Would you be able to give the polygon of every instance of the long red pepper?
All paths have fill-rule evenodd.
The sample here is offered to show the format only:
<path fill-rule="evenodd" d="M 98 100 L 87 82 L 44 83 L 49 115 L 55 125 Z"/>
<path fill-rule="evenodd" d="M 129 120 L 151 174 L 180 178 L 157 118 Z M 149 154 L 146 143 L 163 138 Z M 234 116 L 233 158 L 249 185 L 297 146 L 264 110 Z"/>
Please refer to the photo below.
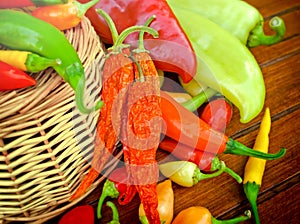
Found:
<path fill-rule="evenodd" d="M 35 85 L 36 84 L 36 80 L 24 72 L 4 62 L 0 61 L 0 91 L 8 90 L 12 90 L 26 87 Z"/>
<path fill-rule="evenodd" d="M 284 147 L 278 153 L 274 154 L 262 153 L 247 147 L 244 145 L 230 138 L 223 133 L 217 131 L 212 129 L 209 125 L 197 116 L 185 108 L 177 102 L 170 96 L 162 91 L 161 92 L 161 98 L 162 116 L 164 120 L 165 124 L 165 135 L 181 143 L 183 143 L 191 147 L 199 149 L 216 155 L 217 154 L 225 153 L 226 154 L 233 154 L 247 156 L 251 156 L 269 160 L 281 158 L 285 154 L 286 150 Z"/>
<path fill-rule="evenodd" d="M 147 19 L 154 15 L 157 17 L 151 24 L 150 26 L 159 32 L 159 38 L 154 40 L 151 35 L 145 35 L 145 48 L 150 51 L 150 55 L 155 64 L 156 68 L 165 71 L 174 72 L 179 74 L 184 82 L 190 81 L 195 74 L 197 65 L 195 54 L 189 41 L 169 6 L 165 0 L 102 0 L 94 6 L 95 7 L 87 11 L 86 15 L 90 20 L 96 31 L 103 41 L 107 43 L 112 43 L 112 38 L 108 27 L 106 23 L 94 10 L 98 8 L 102 9 L 108 13 L 116 23 L 117 29 L 120 32 L 126 28 L 135 25 L 141 25 L 145 23 Z M 138 38 L 137 34 L 131 34 L 124 42 L 129 43 L 136 47 Z M 86 2 L 89 0 L 78 0 L 81 2 Z"/>
<path fill-rule="evenodd" d="M 209 172 L 218 170 L 222 168 L 221 162 L 217 156 L 217 155 L 197 149 L 193 148 L 181 143 L 179 143 L 172 139 L 167 137 L 166 137 L 159 143 L 159 148 L 170 153 L 177 158 L 185 161 L 189 161 L 197 165 L 200 170 Z M 242 183 L 242 178 L 236 173 L 232 170 L 226 166 L 225 165 L 224 172 L 226 172 L 234 178 L 238 183 Z"/>

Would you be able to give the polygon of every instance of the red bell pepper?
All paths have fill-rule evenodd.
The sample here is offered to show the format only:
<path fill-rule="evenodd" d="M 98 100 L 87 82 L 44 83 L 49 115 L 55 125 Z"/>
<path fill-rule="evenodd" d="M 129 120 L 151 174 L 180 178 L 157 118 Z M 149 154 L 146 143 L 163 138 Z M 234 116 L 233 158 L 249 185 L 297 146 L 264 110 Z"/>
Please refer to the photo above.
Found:
<path fill-rule="evenodd" d="M 24 72 L 4 62 L 0 61 L 0 91 L 11 90 L 22 88 L 35 85 L 36 84 L 36 80 Z"/>
<path fill-rule="evenodd" d="M 103 41 L 110 44 L 113 42 L 109 27 L 103 18 L 97 14 L 95 9 L 99 8 L 107 12 L 116 23 L 118 33 L 129 27 L 135 25 L 144 25 L 147 19 L 154 15 L 157 17 L 151 24 L 150 26 L 159 32 L 159 38 L 154 39 L 152 36 L 147 34 L 144 41 L 145 47 L 150 53 L 150 55 L 155 64 L 156 68 L 160 70 L 177 73 L 181 77 L 184 82 L 190 81 L 196 72 L 197 63 L 195 55 L 191 45 L 186 35 L 179 24 L 173 12 L 165 0 L 154 0 L 150 1 L 144 0 L 102 0 L 86 12 L 86 15 L 90 20 L 96 31 Z M 133 33 L 126 38 L 125 42 L 131 44 L 134 49 L 137 45 L 138 33 Z M 88 0 L 78 0 L 83 3 L 90 1 Z"/>
<path fill-rule="evenodd" d="M 132 201 L 137 192 L 137 191 L 135 186 L 130 184 L 129 181 L 128 175 L 125 165 L 114 170 L 109 176 L 104 184 L 102 191 L 102 193 L 99 199 L 97 211 L 97 216 L 100 220 L 101 216 L 101 209 L 104 201 L 107 197 L 118 198 L 118 204 L 123 205 L 127 204 Z"/>

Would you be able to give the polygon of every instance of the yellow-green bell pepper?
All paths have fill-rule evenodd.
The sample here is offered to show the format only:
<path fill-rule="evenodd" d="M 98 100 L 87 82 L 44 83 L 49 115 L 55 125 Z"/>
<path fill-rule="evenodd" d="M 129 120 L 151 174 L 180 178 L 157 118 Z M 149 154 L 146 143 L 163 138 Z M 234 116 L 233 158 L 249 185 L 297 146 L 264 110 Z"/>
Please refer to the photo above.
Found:
<path fill-rule="evenodd" d="M 235 37 L 215 23 L 204 17 L 196 13 L 177 6 L 171 2 L 169 4 L 183 29 L 191 42 L 197 57 L 197 73 L 194 78 L 194 80 L 211 88 L 221 93 L 239 109 L 240 113 L 240 122 L 245 123 L 250 121 L 260 113 L 264 105 L 265 97 L 265 86 L 263 76 L 259 65 L 250 50 Z M 183 87 L 188 91 L 188 88 Z"/>

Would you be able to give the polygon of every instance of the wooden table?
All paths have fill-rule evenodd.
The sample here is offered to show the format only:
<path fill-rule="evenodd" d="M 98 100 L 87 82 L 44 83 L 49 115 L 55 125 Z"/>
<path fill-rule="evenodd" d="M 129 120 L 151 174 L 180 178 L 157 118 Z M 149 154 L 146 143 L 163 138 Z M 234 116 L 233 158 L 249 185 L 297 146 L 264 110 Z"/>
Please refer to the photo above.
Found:
<path fill-rule="evenodd" d="M 292 224 L 300 223 L 300 150 L 299 138 L 300 134 L 300 42 L 300 0 L 246 0 L 251 4 L 259 9 L 267 24 L 271 17 L 277 15 L 283 18 L 286 24 L 287 31 L 283 42 L 267 47 L 262 46 L 251 49 L 261 67 L 264 77 L 267 91 L 265 105 L 270 108 L 272 119 L 272 127 L 270 135 L 270 152 L 275 153 L 282 147 L 287 147 L 287 152 L 283 159 L 267 162 L 263 182 L 258 199 L 258 207 L 262 223 L 271 224 L 287 223 Z M 225 219 L 240 215 L 246 210 L 250 208 L 249 204 L 243 192 L 242 186 L 238 184 L 225 173 L 216 178 L 203 181 L 191 188 L 186 188 L 173 184 L 175 195 L 175 215 L 184 208 L 195 205 L 206 206 L 216 218 Z M 226 134 L 246 145 L 252 147 L 259 127 L 263 112 L 252 121 L 246 124 L 239 123 L 239 111 L 235 108 L 232 121 L 226 130 Z M 121 224 L 133 224 L 138 223 L 138 210 L 139 200 L 136 196 L 133 202 L 125 206 L 119 206 Z M 225 161 L 228 166 L 242 176 L 247 157 L 228 155 L 223 155 L 219 158 Z M 98 199 L 101 193 L 102 185 L 79 204 L 92 204 L 96 209 Z M 103 217 L 101 221 L 95 223 L 107 223 L 111 218 L 111 211 L 104 206 Z M 59 217 L 50 222 L 56 221 Z M 250 220 L 244 223 L 251 223 Z"/>

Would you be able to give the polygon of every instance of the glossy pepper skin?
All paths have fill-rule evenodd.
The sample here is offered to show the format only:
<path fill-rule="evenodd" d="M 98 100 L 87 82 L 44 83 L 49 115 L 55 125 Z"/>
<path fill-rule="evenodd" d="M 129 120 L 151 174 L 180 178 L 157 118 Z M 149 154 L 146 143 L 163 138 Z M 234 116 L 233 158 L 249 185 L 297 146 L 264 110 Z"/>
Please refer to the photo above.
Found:
<path fill-rule="evenodd" d="M 229 101 L 222 97 L 211 100 L 207 105 L 206 104 L 200 116 L 200 118 L 204 120 L 207 123 L 214 129 L 221 132 L 224 132 L 226 127 L 229 123 L 232 117 L 233 111 L 231 103 Z"/>
<path fill-rule="evenodd" d="M 22 88 L 35 85 L 36 84 L 36 80 L 22 71 L 4 62 L 0 61 L 0 91 L 11 90 Z"/>
<path fill-rule="evenodd" d="M 26 51 L 8 50 L 0 50 L 0 60 L 9 64 L 23 71 L 34 72 L 39 72 L 49 67 L 55 66 L 59 66 L 61 64 L 61 60 L 57 58 L 58 59 L 52 59 L 46 58 L 34 53 Z"/>
<path fill-rule="evenodd" d="M 269 23 L 270 28 L 276 33 L 269 36 L 264 34 L 264 21 L 263 17 L 257 9 L 245 1 L 235 0 L 200 0 L 196 1 L 190 0 L 168 0 L 168 3 L 173 4 L 190 11 L 193 11 L 207 18 L 216 23 L 231 33 L 238 38 L 241 42 L 249 47 L 254 47 L 260 45 L 271 45 L 277 43 L 283 39 L 286 30 L 284 22 L 281 18 L 276 16 L 271 19 Z"/>
<path fill-rule="evenodd" d="M 104 201 L 107 197 L 118 198 L 118 203 L 121 205 L 125 205 L 132 201 L 137 192 L 135 186 L 130 183 L 129 177 L 125 166 L 122 166 L 112 171 L 112 172 L 106 180 L 106 181 L 103 186 L 102 192 L 98 202 L 97 212 L 97 216 L 99 220 L 101 217 L 101 211 Z"/>
<path fill-rule="evenodd" d="M 203 171 L 210 172 L 215 171 L 221 169 L 222 163 L 216 155 L 211 153 L 206 152 L 188 146 L 182 143 L 179 143 L 172 139 L 167 137 L 166 137 L 159 143 L 159 148 L 170 153 L 177 158 L 181 160 L 188 161 L 189 161 L 197 165 L 200 170 Z M 225 168 L 224 167 L 224 172 L 226 172 L 234 178 L 238 183 L 242 183 L 242 179 L 239 175 L 229 168 L 224 164 Z"/>
<path fill-rule="evenodd" d="M 37 7 L 37 8 L 33 10 L 31 14 L 35 17 L 45 21 L 53 25 L 59 29 L 64 30 L 72 28 L 76 26 L 80 23 L 82 18 L 85 14 L 87 10 L 100 1 L 98 0 L 92 0 L 84 4 L 82 4 L 76 0 L 72 0 L 65 4 L 60 4 L 48 6 Z"/>
<path fill-rule="evenodd" d="M 103 101 L 98 101 L 93 108 L 87 108 L 84 103 L 84 98 L 85 78 L 84 69 L 76 51 L 61 31 L 46 22 L 36 18 L 26 13 L 18 11 L 6 9 L 2 9 L 0 12 L 0 44 L 15 50 L 20 50 L 29 51 L 51 59 L 60 59 L 61 63 L 58 65 L 53 67 L 56 71 L 72 88 L 75 92 L 75 99 L 77 107 L 81 113 L 89 113 L 102 107 L 103 105 Z"/>
<path fill-rule="evenodd" d="M 221 223 L 228 224 L 233 224 L 242 222 L 248 220 L 251 216 L 251 212 L 248 210 L 245 211 L 245 215 L 234 218 L 227 220 L 218 220 L 212 216 L 211 212 L 206 208 L 201 206 L 192 206 L 180 211 L 173 221 L 172 224 L 223 224 Z"/>
<path fill-rule="evenodd" d="M 266 163 L 266 161 L 259 159 L 250 157 L 247 162 L 245 168 L 244 173 L 243 188 L 249 202 L 252 208 L 253 213 L 256 224 L 259 224 L 260 222 L 256 200 L 261 186 L 264 172 Z M 258 134 L 256 138 L 255 143 L 253 149 L 256 150 L 267 153 L 269 146 L 269 134 L 271 127 L 271 122 L 270 109 L 267 107 L 263 116 Z"/>
<path fill-rule="evenodd" d="M 197 63 L 196 58 L 192 47 L 185 33 L 184 33 L 172 11 L 165 0 L 150 0 L 152 1 L 142 0 L 139 1 L 135 0 L 102 0 L 94 6 L 95 9 L 99 8 L 102 9 L 108 13 L 116 23 L 119 32 L 128 27 L 135 25 L 142 25 L 153 15 L 157 16 L 150 26 L 159 32 L 159 38 L 154 40 L 151 35 L 145 35 L 145 48 L 150 51 L 150 55 L 155 64 L 156 68 L 160 70 L 178 73 L 182 78 L 184 82 L 189 82 L 196 73 Z M 96 14 L 94 9 L 89 9 L 86 15 L 90 20 L 96 31 L 103 41 L 107 43 L 112 43 L 112 38 L 107 25 L 103 19 Z M 137 34 L 132 34 L 124 41 L 133 45 L 133 47 L 137 46 L 137 42 L 138 38 Z M 80 0 L 80 2 L 86 2 L 89 0 Z"/>
<path fill-rule="evenodd" d="M 0 8 L 10 8 L 21 7 L 34 6 L 38 6 L 51 5 L 67 3 L 69 1 L 67 0 L 11 0 L 7 1 L 5 0 L 1 0 L 0 3 Z"/>
<path fill-rule="evenodd" d="M 279 152 L 275 154 L 271 154 L 260 152 L 256 150 L 251 149 L 227 136 L 224 133 L 214 130 L 205 122 L 196 115 L 185 108 L 181 104 L 177 103 L 174 99 L 167 94 L 161 91 L 161 102 L 162 116 L 165 123 L 165 135 L 177 141 L 178 142 L 183 143 L 193 148 L 197 148 L 197 149 L 217 155 L 223 153 L 257 157 L 260 158 L 270 160 L 281 158 L 285 153 L 287 149 L 283 148 Z"/>
<path fill-rule="evenodd" d="M 83 224 L 81 223 L 90 224 L 94 224 L 94 211 L 92 206 L 90 205 L 82 205 L 76 207 L 64 214 L 60 220 L 59 219 L 58 224 L 71 224 L 69 223 L 76 224 Z"/>
<path fill-rule="evenodd" d="M 162 182 L 158 183 L 156 187 L 156 191 L 158 196 L 158 206 L 157 210 L 158 210 L 161 223 L 168 224 L 170 224 L 172 221 L 174 213 L 174 194 L 172 186 L 172 181 L 169 179 L 167 179 Z M 144 209 L 142 204 L 140 204 L 139 209 L 139 218 L 142 224 L 149 224 L 149 223 L 146 217 Z"/>
<path fill-rule="evenodd" d="M 240 122 L 247 123 L 257 116 L 262 110 L 265 100 L 265 86 L 263 76 L 260 68 L 255 58 L 246 46 L 242 44 L 239 40 L 216 24 L 208 19 L 196 13 L 181 8 L 175 5 L 169 3 L 183 29 L 186 33 L 197 55 L 198 65 L 197 73 L 194 79 L 198 82 L 203 84 L 217 91 L 223 95 L 239 109 L 240 113 Z"/>

